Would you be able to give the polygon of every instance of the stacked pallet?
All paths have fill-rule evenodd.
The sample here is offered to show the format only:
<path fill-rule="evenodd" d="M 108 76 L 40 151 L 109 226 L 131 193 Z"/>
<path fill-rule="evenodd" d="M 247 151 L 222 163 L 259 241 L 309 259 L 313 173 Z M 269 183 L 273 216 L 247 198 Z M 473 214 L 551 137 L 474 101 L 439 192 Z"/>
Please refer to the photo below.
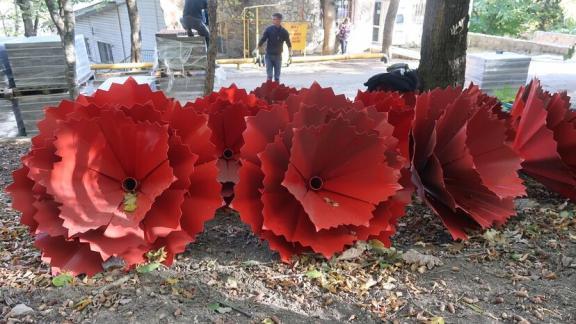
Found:
<path fill-rule="evenodd" d="M 35 36 L 37 37 L 19 38 L 8 39 L 4 44 L 8 60 L 11 68 L 14 81 L 14 93 L 38 90 L 67 89 L 68 87 L 66 79 L 66 64 L 64 50 L 63 46 L 58 36 Z M 77 84 L 82 84 L 92 76 L 84 38 L 82 35 L 77 35 L 75 40 L 76 56 L 76 64 Z"/>
<path fill-rule="evenodd" d="M 489 94 L 493 94 L 496 90 L 511 89 L 517 89 L 521 86 L 526 84 L 529 66 L 531 61 L 531 57 L 519 54 L 507 52 L 489 52 L 487 53 L 475 53 L 467 55 L 467 60 L 465 76 L 466 84 L 474 83 Z"/>

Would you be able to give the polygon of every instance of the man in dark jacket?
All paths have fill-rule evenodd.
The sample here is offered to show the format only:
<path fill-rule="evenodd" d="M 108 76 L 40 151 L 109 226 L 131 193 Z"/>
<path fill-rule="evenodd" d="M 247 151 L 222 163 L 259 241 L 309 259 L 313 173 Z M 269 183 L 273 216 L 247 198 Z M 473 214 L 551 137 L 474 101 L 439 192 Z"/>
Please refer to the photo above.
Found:
<path fill-rule="evenodd" d="M 282 59 L 283 45 L 285 41 L 291 54 L 291 45 L 289 33 L 286 29 L 281 26 L 283 17 L 279 12 L 272 15 L 273 25 L 266 28 L 257 46 L 261 49 L 265 41 L 267 43 L 265 59 L 267 74 L 267 79 L 271 81 L 274 77 L 274 81 L 279 82 L 280 78 Z"/>
<path fill-rule="evenodd" d="M 187 32 L 188 36 L 193 36 L 192 29 L 196 30 L 200 36 L 204 36 L 206 41 L 206 45 L 208 48 L 210 34 L 206 24 L 208 23 L 207 14 L 207 0 L 185 0 L 185 3 L 183 12 L 183 16 L 180 20 L 181 24 Z"/>

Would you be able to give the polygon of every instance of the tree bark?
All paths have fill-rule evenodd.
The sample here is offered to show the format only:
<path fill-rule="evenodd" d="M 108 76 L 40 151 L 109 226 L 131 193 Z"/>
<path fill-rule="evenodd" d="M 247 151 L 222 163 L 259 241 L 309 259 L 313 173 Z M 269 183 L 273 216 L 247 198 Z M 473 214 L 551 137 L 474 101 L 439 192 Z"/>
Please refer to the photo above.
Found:
<path fill-rule="evenodd" d="M 336 42 L 335 23 L 336 7 L 335 9 L 334 0 L 321 0 L 321 4 L 323 13 L 323 28 L 324 32 L 323 45 L 323 49 L 322 54 L 329 55 L 334 53 L 334 46 Z"/>
<path fill-rule="evenodd" d="M 32 0 L 17 0 L 17 3 L 20 9 L 24 28 L 24 33 L 25 37 L 36 36 L 37 32 L 35 27 L 36 27 L 33 11 Z"/>
<path fill-rule="evenodd" d="M 396 18 L 397 13 L 399 8 L 399 4 L 400 0 L 390 0 L 387 11 L 384 24 L 382 46 L 382 52 L 385 56 L 386 61 L 389 61 L 391 58 L 390 48 L 392 44 L 393 39 L 393 35 Z"/>
<path fill-rule="evenodd" d="M 138 63 L 136 62 L 141 62 L 141 30 L 140 19 L 136 0 L 126 0 L 127 7 L 130 25 L 131 31 L 131 62 Z"/>
<path fill-rule="evenodd" d="M 427 1 L 426 5 L 422 40 L 420 65 L 418 70 L 424 90 L 438 87 L 463 86 L 465 73 L 470 0 L 438 0 L 436 1 Z"/>
<path fill-rule="evenodd" d="M 73 5 L 71 0 L 45 0 L 49 13 L 61 39 L 64 48 L 67 71 L 66 72 L 66 78 L 71 99 L 75 99 L 78 94 L 78 90 L 76 86 L 76 63 L 75 40 L 75 18 L 73 10 Z"/>
<path fill-rule="evenodd" d="M 214 88 L 215 74 L 217 50 L 217 0 L 208 0 L 208 14 L 210 37 L 210 42 L 209 46 L 207 50 L 207 62 L 205 84 L 204 90 L 204 94 L 207 95 L 213 92 Z"/>
<path fill-rule="evenodd" d="M 19 8 L 16 1 L 14 1 L 14 13 L 13 17 L 14 21 L 14 35 L 19 35 L 19 28 L 20 24 L 19 23 L 21 19 L 17 16 L 19 16 Z"/>

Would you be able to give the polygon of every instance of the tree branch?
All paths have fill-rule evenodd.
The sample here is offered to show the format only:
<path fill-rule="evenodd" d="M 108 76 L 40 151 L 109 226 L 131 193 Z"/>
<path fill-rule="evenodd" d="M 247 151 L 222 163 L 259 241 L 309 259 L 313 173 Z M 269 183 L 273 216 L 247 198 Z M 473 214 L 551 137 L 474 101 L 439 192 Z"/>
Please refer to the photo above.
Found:
<path fill-rule="evenodd" d="M 62 36 L 65 32 L 66 27 L 62 18 L 60 4 L 57 0 L 45 0 L 45 2 L 48 8 L 48 11 L 55 26 L 58 32 L 58 34 Z"/>

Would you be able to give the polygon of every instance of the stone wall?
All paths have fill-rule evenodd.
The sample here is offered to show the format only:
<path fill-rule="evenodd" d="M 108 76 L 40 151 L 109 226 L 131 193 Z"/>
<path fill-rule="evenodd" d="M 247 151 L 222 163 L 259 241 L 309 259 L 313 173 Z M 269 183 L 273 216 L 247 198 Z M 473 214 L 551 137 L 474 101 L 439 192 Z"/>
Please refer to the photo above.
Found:
<path fill-rule="evenodd" d="M 576 45 L 576 35 L 566 34 L 562 33 L 548 32 L 538 31 L 533 34 L 532 41 L 540 43 L 544 43 L 557 45 L 568 46 L 572 46 Z"/>
<path fill-rule="evenodd" d="M 570 51 L 570 47 L 561 45 L 541 43 L 536 42 L 505 37 L 488 35 L 475 33 L 469 33 L 468 35 L 469 47 L 481 48 L 494 51 L 499 50 L 518 53 L 533 54 L 545 54 L 568 55 Z"/>

